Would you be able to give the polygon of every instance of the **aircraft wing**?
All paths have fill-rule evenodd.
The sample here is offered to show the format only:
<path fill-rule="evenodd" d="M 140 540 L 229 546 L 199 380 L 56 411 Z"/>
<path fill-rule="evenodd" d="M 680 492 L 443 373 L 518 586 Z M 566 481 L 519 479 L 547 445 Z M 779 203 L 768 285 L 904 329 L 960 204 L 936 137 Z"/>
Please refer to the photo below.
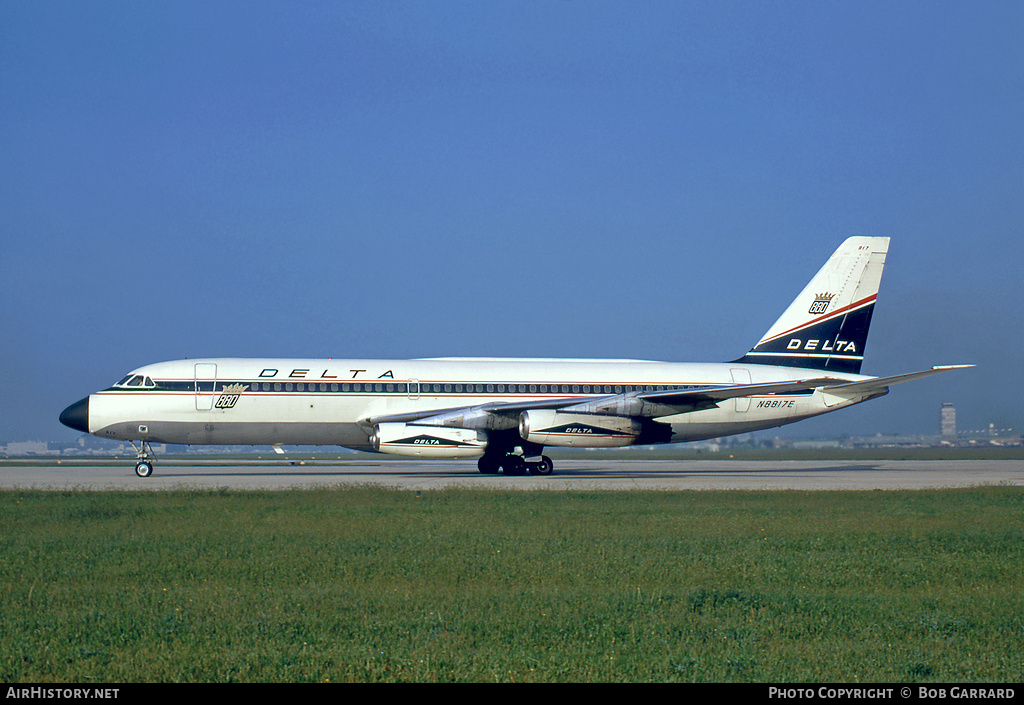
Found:
<path fill-rule="evenodd" d="M 716 402 L 738 397 L 774 394 L 794 393 L 806 391 L 840 381 L 834 378 L 815 378 L 811 379 L 769 383 L 708 387 L 680 390 L 670 390 L 634 393 L 639 398 L 647 401 L 674 406 L 691 406 L 697 402 L 710 401 Z"/>
<path fill-rule="evenodd" d="M 458 425 L 455 421 L 476 418 L 485 418 L 489 416 L 514 418 L 523 411 L 533 409 L 558 409 L 579 402 L 578 398 L 558 398 L 560 399 L 516 402 L 490 402 L 479 405 L 426 410 L 396 414 L 381 415 L 364 419 L 361 423 L 370 426 L 380 423 L 412 423 L 428 425 Z M 501 425 L 484 424 L 484 427 L 500 427 Z"/>
<path fill-rule="evenodd" d="M 514 428 L 518 423 L 519 414 L 525 411 L 555 409 L 584 413 L 617 415 L 650 418 L 699 410 L 713 407 L 722 401 L 737 397 L 809 391 L 827 384 L 838 382 L 836 378 L 814 378 L 773 383 L 703 387 L 655 391 L 635 391 L 592 398 L 582 401 L 578 397 L 514 402 L 491 402 L 479 405 L 430 410 L 375 416 L 362 421 L 369 427 L 381 423 L 394 423 L 488 429 Z"/>
<path fill-rule="evenodd" d="M 399 423 L 497 430 L 517 427 L 519 413 L 526 411 L 559 409 L 568 412 L 648 418 L 654 418 L 711 408 L 728 399 L 748 396 L 810 392 L 820 388 L 827 395 L 841 398 L 878 396 L 886 394 L 890 386 L 974 365 L 935 366 L 929 370 L 852 382 L 825 377 L 769 383 L 713 386 L 655 391 L 635 391 L 582 400 L 577 397 L 515 402 L 491 402 L 473 406 L 453 407 L 371 417 L 361 422 L 368 427 L 381 423 Z"/>

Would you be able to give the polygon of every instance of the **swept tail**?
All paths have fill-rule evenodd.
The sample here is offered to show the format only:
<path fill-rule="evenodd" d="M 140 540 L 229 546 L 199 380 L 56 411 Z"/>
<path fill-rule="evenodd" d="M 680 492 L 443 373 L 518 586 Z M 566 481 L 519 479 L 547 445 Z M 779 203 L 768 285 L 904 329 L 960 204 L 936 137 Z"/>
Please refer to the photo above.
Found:
<path fill-rule="evenodd" d="M 817 370 L 859 374 L 874 306 L 878 292 L 889 241 L 888 237 L 851 237 L 842 244 L 780 317 L 749 352 L 734 362 L 808 368 Z"/>

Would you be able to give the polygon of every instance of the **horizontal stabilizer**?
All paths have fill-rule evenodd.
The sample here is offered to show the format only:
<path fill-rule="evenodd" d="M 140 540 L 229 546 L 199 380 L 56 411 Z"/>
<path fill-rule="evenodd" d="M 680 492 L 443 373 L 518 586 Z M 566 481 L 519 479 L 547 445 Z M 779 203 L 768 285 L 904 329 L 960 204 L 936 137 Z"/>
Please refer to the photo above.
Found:
<path fill-rule="evenodd" d="M 887 377 L 876 378 L 860 381 L 828 386 L 823 390 L 830 393 L 851 394 L 856 395 L 887 391 L 890 386 L 954 370 L 974 367 L 974 365 L 949 365 L 947 366 L 935 366 L 928 370 Z"/>

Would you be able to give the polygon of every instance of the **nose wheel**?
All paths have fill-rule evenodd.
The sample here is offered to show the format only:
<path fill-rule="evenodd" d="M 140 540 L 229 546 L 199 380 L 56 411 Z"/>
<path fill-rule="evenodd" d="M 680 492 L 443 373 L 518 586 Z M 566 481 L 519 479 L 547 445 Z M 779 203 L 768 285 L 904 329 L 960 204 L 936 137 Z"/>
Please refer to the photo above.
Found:
<path fill-rule="evenodd" d="M 153 473 L 155 457 L 151 447 L 148 441 L 140 441 L 140 446 L 136 446 L 133 441 L 129 441 L 136 452 L 136 456 L 137 462 L 135 468 L 135 474 L 141 478 L 150 477 Z"/>

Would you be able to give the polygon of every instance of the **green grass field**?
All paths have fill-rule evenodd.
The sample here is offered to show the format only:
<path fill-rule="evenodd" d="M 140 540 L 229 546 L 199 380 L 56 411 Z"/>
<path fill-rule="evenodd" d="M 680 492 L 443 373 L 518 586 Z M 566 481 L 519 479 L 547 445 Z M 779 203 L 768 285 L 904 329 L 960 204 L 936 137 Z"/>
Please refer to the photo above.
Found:
<path fill-rule="evenodd" d="M 884 492 L 547 492 L 455 490 L 419 493 L 383 490 L 96 492 L 10 491 L 0 493 L 0 678 L 3 682 L 302 681 L 472 681 L 476 682 L 765 681 L 805 682 L 902 681 L 1023 681 L 1024 670 L 1024 490 L 998 487 L 972 490 Z"/>

